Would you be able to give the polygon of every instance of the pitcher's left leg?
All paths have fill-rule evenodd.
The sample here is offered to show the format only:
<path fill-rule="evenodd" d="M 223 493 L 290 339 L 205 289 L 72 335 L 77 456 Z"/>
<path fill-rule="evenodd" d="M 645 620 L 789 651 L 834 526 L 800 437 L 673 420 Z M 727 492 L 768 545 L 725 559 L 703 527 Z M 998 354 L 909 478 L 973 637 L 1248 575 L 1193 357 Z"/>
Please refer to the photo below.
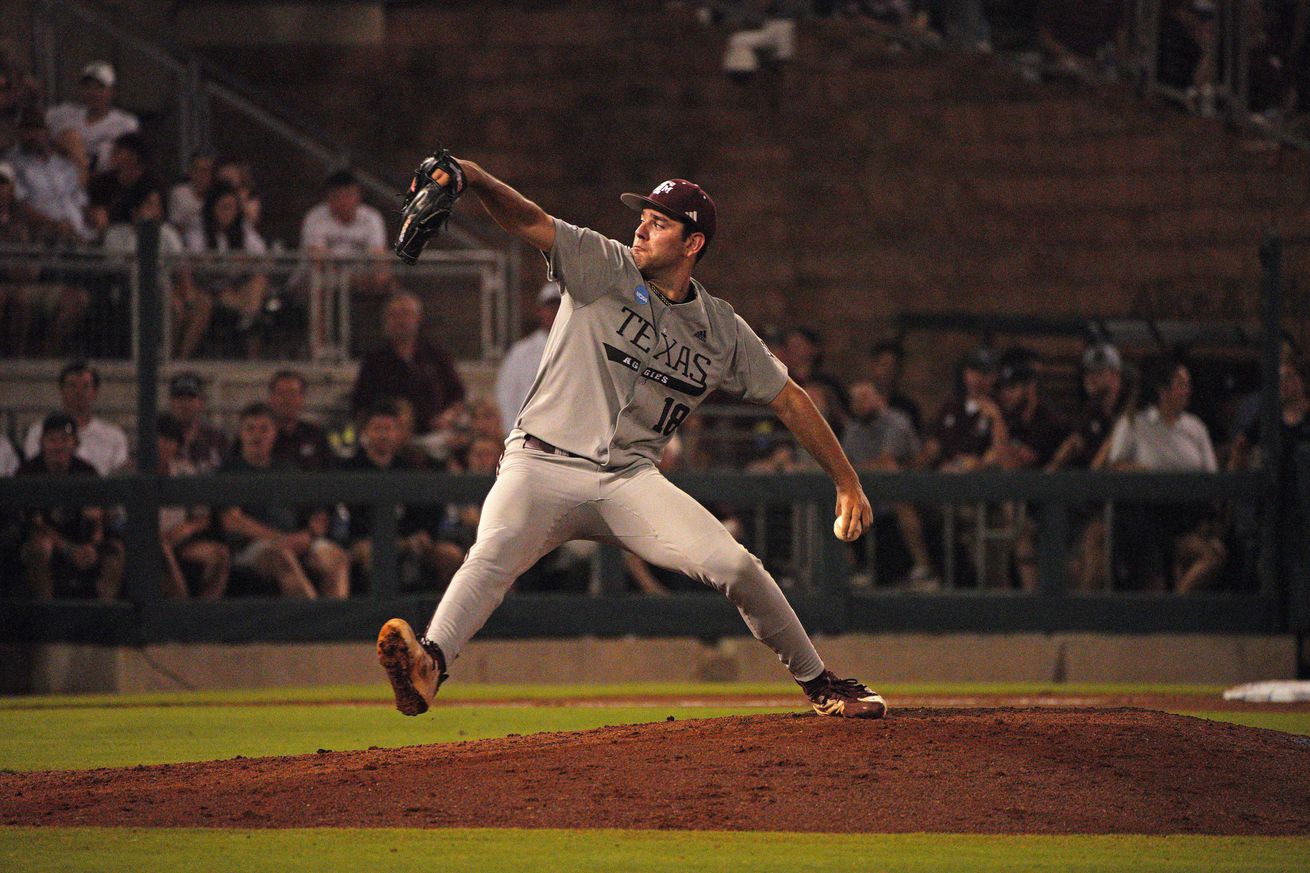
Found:
<path fill-rule="evenodd" d="M 689 495 L 677 488 L 652 466 L 618 475 L 604 487 L 598 509 L 612 534 L 628 549 L 650 563 L 683 573 L 724 593 L 737 608 L 752 634 L 771 648 L 798 681 L 812 680 L 824 673 L 824 664 L 786 597 L 759 560 L 732 537 L 719 520 Z"/>

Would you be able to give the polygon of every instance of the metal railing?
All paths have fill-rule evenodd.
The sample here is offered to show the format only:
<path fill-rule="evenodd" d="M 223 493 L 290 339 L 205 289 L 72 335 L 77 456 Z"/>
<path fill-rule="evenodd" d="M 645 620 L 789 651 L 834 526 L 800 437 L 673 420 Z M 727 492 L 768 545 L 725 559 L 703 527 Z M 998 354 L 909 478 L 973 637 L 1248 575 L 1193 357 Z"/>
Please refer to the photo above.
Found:
<path fill-rule="evenodd" d="M 208 322 L 191 357 L 224 360 L 266 359 L 331 364 L 356 359 L 378 340 L 382 301 L 397 286 L 416 294 L 425 304 L 430 322 L 438 324 L 443 342 L 458 359 L 497 362 L 511 341 L 509 261 L 505 251 L 483 249 L 429 250 L 416 266 L 403 265 L 390 257 L 337 257 L 288 252 L 257 256 L 186 253 L 160 256 L 157 273 L 164 284 L 161 363 L 173 362 L 185 325 L 178 324 L 174 312 L 196 310 L 168 305 L 168 296 L 185 284 L 205 299 Z M 135 328 L 140 304 L 140 274 L 136 257 L 91 247 L 56 249 L 0 245 L 0 283 L 11 289 L 9 319 L 28 321 L 21 338 L 7 337 L 0 341 L 20 346 L 0 349 L 7 358 L 138 360 L 141 340 Z M 255 310 L 244 314 L 236 305 L 234 286 L 261 276 L 262 288 Z"/>

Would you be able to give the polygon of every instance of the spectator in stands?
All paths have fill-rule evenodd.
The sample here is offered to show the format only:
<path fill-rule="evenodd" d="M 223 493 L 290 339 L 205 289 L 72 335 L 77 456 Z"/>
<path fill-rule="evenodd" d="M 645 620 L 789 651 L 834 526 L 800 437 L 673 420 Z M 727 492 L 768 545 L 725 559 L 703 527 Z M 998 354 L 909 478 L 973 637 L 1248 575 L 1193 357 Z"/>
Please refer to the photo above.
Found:
<path fill-rule="evenodd" d="M 22 462 L 8 435 L 0 434 L 0 478 L 13 476 Z"/>
<path fill-rule="evenodd" d="M 401 556 L 416 561 L 421 571 L 436 578 L 438 588 L 444 588 L 463 560 L 464 550 L 450 542 L 439 539 L 445 507 L 437 505 L 397 507 L 397 545 Z M 365 409 L 361 423 L 360 445 L 355 455 L 343 464 L 343 470 L 383 471 L 392 470 L 402 471 L 414 469 L 401 453 L 403 433 L 395 404 L 382 401 Z M 366 504 L 349 507 L 349 549 L 352 563 L 367 574 L 372 562 L 371 510 Z"/>
<path fill-rule="evenodd" d="M 194 596 L 198 599 L 211 601 L 220 599 L 227 587 L 230 565 L 230 551 L 227 545 L 211 537 L 211 511 L 206 507 L 160 507 L 160 532 L 167 573 L 164 578 L 164 596 L 171 599 L 186 599 L 189 595 L 189 576 L 196 579 Z M 194 475 L 197 471 L 186 461 L 181 452 L 186 432 L 182 422 L 170 414 L 166 413 L 159 416 L 157 423 L 158 471 L 162 477 Z"/>
<path fill-rule="evenodd" d="M 18 143 L 8 154 L 7 159 L 16 172 L 16 195 L 35 231 L 34 237 L 46 242 L 72 244 L 87 242 L 95 237 L 86 220 L 87 195 L 76 166 L 51 148 L 49 133 L 43 114 L 37 106 L 24 110 L 18 121 Z"/>
<path fill-rule="evenodd" d="M 560 308 L 561 292 L 559 282 L 549 281 L 542 285 L 537 295 L 535 311 L 537 327 L 532 333 L 520 339 L 511 346 L 500 366 L 495 385 L 495 394 L 502 425 L 509 430 L 516 422 L 519 411 L 534 381 L 546 344 L 547 337 Z"/>
<path fill-rule="evenodd" d="M 1027 349 L 1013 348 L 1001 356 L 996 385 L 996 399 L 1005 421 L 1008 441 L 996 454 L 997 463 L 1004 469 L 1024 469 L 1045 468 L 1052 460 L 1068 434 L 1068 427 L 1040 396 L 1036 354 Z"/>
<path fill-rule="evenodd" d="M 340 170 L 329 175 L 325 181 L 325 199 L 307 211 L 301 226 L 300 239 L 301 248 L 310 254 L 343 257 L 362 257 L 388 253 L 387 236 L 383 217 L 377 209 L 363 202 L 362 186 L 350 170 Z M 391 275 L 389 269 L 381 268 L 375 273 L 357 276 L 352 288 L 384 293 L 390 289 Z"/>
<path fill-rule="evenodd" d="M 385 398 L 381 402 L 393 404 L 397 412 L 401 447 L 398 452 L 413 469 L 444 469 L 444 458 L 435 458 L 425 450 L 420 438 L 416 436 L 413 407 L 408 399 L 401 397 Z"/>
<path fill-rule="evenodd" d="M 1049 467 L 1055 469 L 1066 467 L 1089 468 L 1102 449 L 1106 448 L 1111 430 L 1127 404 L 1129 392 L 1126 388 L 1121 355 L 1115 346 L 1107 343 L 1090 345 L 1081 358 L 1082 385 L 1085 401 L 1076 425 L 1052 458 Z"/>
<path fill-rule="evenodd" d="M 1280 442 L 1280 480 L 1290 488 L 1295 481 L 1294 455 L 1297 445 L 1310 444 L 1310 399 L 1307 395 L 1307 368 L 1305 363 L 1291 356 L 1285 356 L 1279 367 L 1279 402 L 1282 432 Z M 1257 416 L 1235 439 L 1229 467 L 1236 470 L 1251 469 L 1257 460 L 1254 450 L 1260 447 L 1261 422 Z"/>
<path fill-rule="evenodd" d="M 106 476 L 121 470 L 129 463 L 128 439 L 122 428 L 94 415 L 94 408 L 101 382 L 98 371 L 82 359 L 68 363 L 60 372 L 58 379 L 62 411 L 75 422 L 78 440 L 77 457 L 89 463 L 99 475 Z M 24 450 L 27 457 L 34 457 L 41 449 L 43 425 L 35 422 L 29 430 L 24 442 Z"/>
<path fill-rule="evenodd" d="M 988 347 L 978 347 L 963 358 L 958 365 L 957 396 L 944 405 L 933 422 L 915 466 L 952 471 L 967 471 L 981 468 L 991 462 L 995 452 L 1006 444 L 1008 437 L 1002 413 L 993 398 L 997 366 L 996 355 Z"/>
<path fill-rule="evenodd" d="M 181 372 L 174 376 L 169 382 L 169 412 L 182 426 L 182 438 L 180 448 L 180 457 L 196 475 L 215 472 L 228 454 L 230 442 L 226 434 L 207 420 L 205 408 L 204 383 L 197 373 Z"/>
<path fill-rule="evenodd" d="M 906 412 L 894 407 L 872 380 L 851 385 L 851 419 L 842 440 L 842 447 L 858 471 L 900 471 L 912 466 L 922 447 Z M 907 587 L 921 590 L 939 587 L 940 581 L 924 538 L 922 521 L 915 506 L 907 503 L 875 505 L 873 540 L 879 578 L 898 580 Z"/>
<path fill-rule="evenodd" d="M 92 597 L 104 601 L 116 600 L 120 592 L 125 564 L 123 543 L 106 529 L 106 514 L 102 507 L 53 506 L 39 509 L 28 514 L 20 554 L 30 595 L 37 600 Z M 73 417 L 64 413 L 52 413 L 38 427 L 38 451 L 17 469 L 16 476 L 96 476 L 95 468 L 74 454 L 78 444 L 78 426 Z"/>
<path fill-rule="evenodd" d="M 112 145 L 120 135 L 138 132 L 140 125 L 135 115 L 113 106 L 117 76 L 113 65 L 103 61 L 96 61 L 84 66 L 79 81 L 80 102 L 59 104 L 48 110 L 46 120 L 58 149 L 78 166 L 84 180 L 108 166 Z"/>
<path fill-rule="evenodd" d="M 384 330 L 389 344 L 368 354 L 362 361 L 351 399 L 351 408 L 354 415 L 378 399 L 402 397 L 412 403 L 416 431 L 425 435 L 440 426 L 439 416 L 448 408 L 465 400 L 465 388 L 448 353 L 428 341 L 421 334 L 422 306 L 418 298 L 409 292 L 399 292 L 390 297 L 384 313 Z"/>
<path fill-rule="evenodd" d="M 994 450 L 995 463 L 1003 470 L 1043 469 L 1048 466 L 1067 435 L 1069 429 L 1040 397 L 1037 354 L 1028 349 L 1016 346 L 1001 355 L 996 390 L 997 403 L 1004 417 L 1008 441 Z M 1014 573 L 1024 591 L 1036 591 L 1038 582 L 1035 526 L 1032 520 L 1033 513 L 1022 512 L 1023 503 L 1009 502 L 999 507 L 1007 529 L 1012 530 L 1011 553 Z"/>
<path fill-rule="evenodd" d="M 1071 467 L 1081 469 L 1103 466 L 1109 449 L 1109 437 L 1115 424 L 1129 404 L 1131 392 L 1127 385 L 1121 355 L 1114 345 L 1099 342 L 1088 347 L 1081 358 L 1081 382 L 1085 400 L 1073 431 L 1068 435 L 1047 466 L 1051 470 Z M 1103 503 L 1072 507 L 1072 521 L 1078 538 L 1073 565 L 1074 586 L 1085 591 L 1109 587 L 1105 542 L 1106 528 L 1102 514 Z"/>
<path fill-rule="evenodd" d="M 253 573 L 261 579 L 275 582 L 282 596 L 296 598 L 345 598 L 349 591 L 349 558 L 342 547 L 328 539 L 329 517 L 324 510 L 313 511 L 304 519 L 291 507 L 277 502 L 228 507 L 220 512 L 221 525 L 232 551 L 232 567 Z M 241 413 L 237 451 L 220 467 L 220 472 L 258 473 L 294 469 L 274 458 L 273 451 L 278 432 L 275 413 L 266 404 L 256 403 L 245 408 Z M 312 573 L 320 582 L 316 588 L 307 573 Z"/>
<path fill-rule="evenodd" d="M 89 220 L 94 229 L 101 233 L 111 224 L 131 222 L 131 208 L 134 203 L 140 203 L 145 191 L 160 191 L 161 184 L 150 169 L 150 151 L 141 134 L 133 132 L 118 137 L 111 146 L 108 162 L 88 182 Z M 161 201 L 158 220 L 162 218 L 162 192 Z"/>
<path fill-rule="evenodd" d="M 18 122 L 23 109 L 38 102 L 39 89 L 34 79 L 15 58 L 7 46 L 0 45 L 0 155 L 3 155 L 16 145 Z"/>
<path fill-rule="evenodd" d="M 268 383 L 268 405 L 274 413 L 277 426 L 277 433 L 273 454 L 276 459 L 292 467 L 311 472 L 329 469 L 334 465 L 335 459 L 325 428 L 303 417 L 307 400 L 308 383 L 304 374 L 294 370 L 278 370 Z"/>
<path fill-rule="evenodd" d="M 185 252 L 184 243 L 175 228 L 163 221 L 163 190 L 152 182 L 144 185 L 138 183 L 127 189 L 118 204 L 127 210 L 126 219 L 111 224 L 105 234 L 104 243 L 106 251 L 134 255 L 137 250 L 137 225 L 146 221 L 159 224 L 159 253 L 168 263 L 161 263 L 159 273 L 159 289 L 161 298 L 170 306 L 170 327 L 175 358 L 185 359 L 193 357 L 204 338 L 213 314 L 213 298 L 195 283 L 191 269 L 181 258 Z"/>
<path fill-rule="evenodd" d="M 889 406 L 902 412 L 908 417 L 917 437 L 922 431 L 922 418 L 919 404 L 901 390 L 900 384 L 904 369 L 905 351 L 902 343 L 895 339 L 886 339 L 875 343 L 871 350 L 871 357 L 869 379 L 877 390 L 886 400 Z"/>
<path fill-rule="evenodd" d="M 190 159 L 187 178 L 172 187 L 168 195 L 167 210 L 168 220 L 184 238 L 195 228 L 201 227 L 201 215 L 205 199 L 214 182 L 216 158 L 212 152 L 200 150 L 193 153 Z"/>
<path fill-rule="evenodd" d="M 1252 541 L 1258 543 L 1262 525 L 1277 525 L 1279 545 L 1274 557 L 1276 572 L 1283 578 L 1292 578 L 1310 564 L 1310 509 L 1296 485 L 1305 473 L 1299 470 L 1297 456 L 1310 445 L 1310 397 L 1306 394 L 1310 381 L 1310 371 L 1303 359 L 1288 354 L 1281 363 L 1279 372 L 1280 440 L 1278 458 L 1270 463 L 1268 442 L 1262 439 L 1259 418 L 1235 439 L 1230 464 L 1231 469 L 1242 470 L 1259 464 L 1277 467 L 1280 486 L 1276 506 L 1262 506 L 1255 510 L 1237 507 L 1232 515 L 1237 549 L 1248 549 Z"/>
<path fill-rule="evenodd" d="M 238 195 L 241 213 L 245 226 L 258 234 L 262 218 L 262 196 L 257 187 L 252 166 L 249 162 L 230 158 L 222 160 L 215 167 L 215 180 L 223 182 L 235 189 Z"/>
<path fill-rule="evenodd" d="M 441 539 L 458 549 L 461 561 L 476 539 L 477 530 L 481 515 L 481 504 L 452 505 L 448 508 L 446 523 L 442 526 Z M 484 436 L 472 439 L 466 454 L 466 463 L 463 472 L 476 475 L 495 475 L 500 458 L 504 448 L 502 443 Z"/>
<path fill-rule="evenodd" d="M 0 266 L 0 320 L 3 324 L 3 330 L 0 334 L 0 354 L 22 357 L 26 350 L 26 341 L 31 328 L 33 297 L 41 291 L 32 287 L 40 275 L 39 267 L 16 264 Z M 24 246 L 32 242 L 31 228 L 16 198 L 16 172 L 10 163 L 0 161 L 0 245 Z"/>
<path fill-rule="evenodd" d="M 789 373 L 799 386 L 807 389 L 816 388 L 827 396 L 827 411 L 824 417 L 832 427 L 836 435 L 840 438 L 849 406 L 849 401 L 843 384 L 837 378 L 823 370 L 823 356 L 822 339 L 817 332 L 807 328 L 792 328 L 784 332 L 781 359 L 788 368 Z"/>
<path fill-rule="evenodd" d="M 1187 366 L 1173 358 L 1153 362 L 1143 370 L 1143 409 L 1123 415 L 1114 427 L 1105 465 L 1118 470 L 1215 472 L 1218 466 L 1209 434 L 1200 419 L 1186 411 L 1191 398 L 1191 379 Z M 1116 527 L 1116 552 L 1129 566 L 1132 582 L 1153 590 L 1164 590 L 1170 578 L 1176 591 L 1184 592 L 1206 587 L 1219 578 L 1227 552 L 1217 532 L 1210 508 L 1184 504 L 1165 507 L 1122 506 Z"/>
<path fill-rule="evenodd" d="M 186 240 L 187 249 L 194 253 L 259 257 L 268 253 L 264 241 L 254 229 L 247 224 L 237 190 L 223 182 L 216 182 L 207 194 L 202 210 L 200 227 L 193 227 Z M 252 354 L 258 352 L 258 339 L 255 329 L 270 293 L 268 274 L 256 269 L 243 272 L 215 269 L 201 284 L 214 298 L 223 313 L 223 321 L 235 324 L 235 330 L 245 353 Z"/>

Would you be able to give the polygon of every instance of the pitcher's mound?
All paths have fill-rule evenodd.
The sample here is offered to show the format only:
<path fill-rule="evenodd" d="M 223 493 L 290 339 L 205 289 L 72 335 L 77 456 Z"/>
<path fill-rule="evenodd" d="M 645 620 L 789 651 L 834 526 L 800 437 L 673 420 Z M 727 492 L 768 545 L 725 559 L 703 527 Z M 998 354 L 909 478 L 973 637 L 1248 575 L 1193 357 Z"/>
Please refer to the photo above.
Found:
<path fill-rule="evenodd" d="M 1142 709 L 897 709 L 884 721 L 853 721 L 785 714 L 669 722 L 451 744 L 108 770 L 0 775 L 0 822 L 7 824 L 258 827 L 372 826 L 591 827 L 866 832 L 1310 834 L 1310 739 Z"/>

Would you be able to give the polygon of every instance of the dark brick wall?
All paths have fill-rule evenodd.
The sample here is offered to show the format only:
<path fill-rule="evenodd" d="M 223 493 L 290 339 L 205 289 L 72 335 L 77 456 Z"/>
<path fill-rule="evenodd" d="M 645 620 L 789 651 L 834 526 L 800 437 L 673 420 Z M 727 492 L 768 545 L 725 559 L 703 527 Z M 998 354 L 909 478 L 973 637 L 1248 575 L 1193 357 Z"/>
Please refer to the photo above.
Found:
<path fill-rule="evenodd" d="M 720 234 L 698 275 L 757 326 L 807 324 L 825 333 L 834 370 L 856 371 L 867 344 L 900 312 L 957 310 L 1059 316 L 1255 318 L 1259 241 L 1268 228 L 1310 239 L 1310 160 L 1137 98 L 1125 87 L 1030 84 L 996 58 L 891 51 L 880 37 L 845 21 L 805 23 L 796 60 L 743 82 L 730 81 L 719 70 L 725 33 L 654 3 L 581 3 L 488 8 L 478 3 L 391 11 L 385 47 L 229 49 L 221 59 L 332 128 L 372 164 L 394 168 L 398 184 L 429 145 L 440 140 L 479 161 L 559 216 L 626 240 L 633 221 L 616 196 L 672 176 L 692 177 L 712 192 L 720 207 Z M 966 336 L 914 336 L 910 348 L 924 359 L 913 386 L 936 397 Z M 1289 250 L 1297 333 L 1305 339 L 1310 243 Z M 281 185 L 288 213 L 304 210 L 303 179 L 267 179 L 270 193 Z M 540 279 L 536 259 L 526 259 L 529 285 Z"/>

